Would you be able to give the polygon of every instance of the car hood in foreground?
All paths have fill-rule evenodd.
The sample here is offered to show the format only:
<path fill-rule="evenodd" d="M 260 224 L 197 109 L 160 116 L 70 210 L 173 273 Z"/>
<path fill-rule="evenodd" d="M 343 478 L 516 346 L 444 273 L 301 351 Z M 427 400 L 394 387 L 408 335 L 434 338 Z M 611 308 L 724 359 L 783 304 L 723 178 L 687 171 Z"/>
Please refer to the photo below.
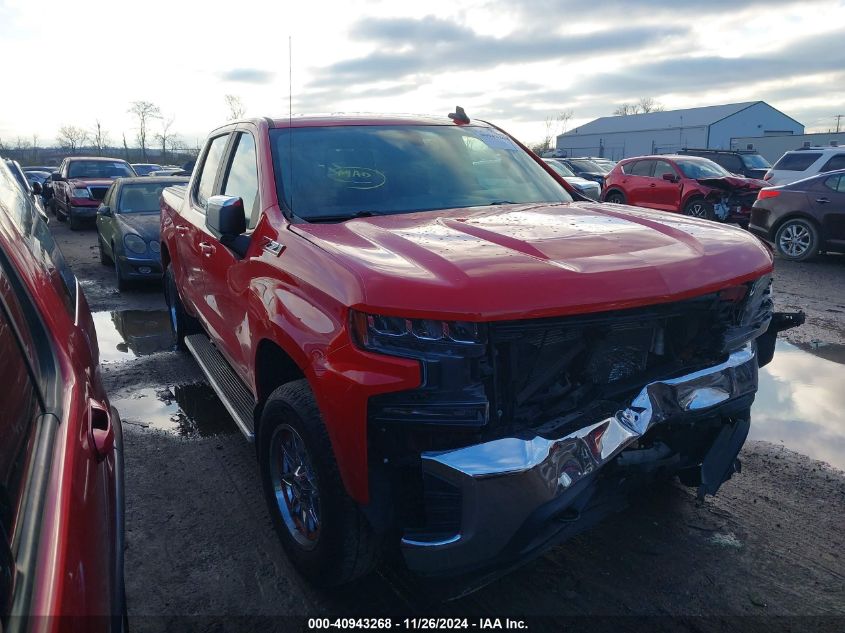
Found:
<path fill-rule="evenodd" d="M 330 224 L 296 224 L 291 228 L 335 256 L 362 281 L 363 305 L 357 306 L 396 315 L 480 320 L 536 317 L 602 311 L 684 299 L 758 277 L 772 269 L 772 255 L 758 239 L 740 229 L 678 215 L 617 205 L 580 202 L 569 204 L 533 204 L 487 207 L 365 218 Z"/>
<path fill-rule="evenodd" d="M 123 234 L 133 232 L 139 235 L 146 241 L 158 241 L 160 232 L 160 212 L 141 213 L 116 214 L 118 225 Z"/>

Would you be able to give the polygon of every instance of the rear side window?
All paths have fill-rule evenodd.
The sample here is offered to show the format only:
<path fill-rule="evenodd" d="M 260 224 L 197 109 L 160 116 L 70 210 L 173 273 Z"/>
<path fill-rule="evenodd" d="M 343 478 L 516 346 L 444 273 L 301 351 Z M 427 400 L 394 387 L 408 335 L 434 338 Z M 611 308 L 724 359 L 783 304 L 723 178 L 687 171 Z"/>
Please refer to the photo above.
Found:
<path fill-rule="evenodd" d="M 817 152 L 805 152 L 792 152 L 784 154 L 773 167 L 774 170 L 793 171 L 804 171 L 810 167 L 813 163 L 821 157 L 821 154 Z"/>
<path fill-rule="evenodd" d="M 219 166 L 228 141 L 229 135 L 227 134 L 214 138 L 211 142 L 203 163 L 201 167 L 200 178 L 196 193 L 196 201 L 202 208 L 206 207 L 208 198 L 214 195 L 213 188 L 214 187 Z"/>
<path fill-rule="evenodd" d="M 654 161 L 645 160 L 641 161 L 637 161 L 629 173 L 636 176 L 651 176 L 653 171 Z"/>
<path fill-rule="evenodd" d="M 729 171 L 736 173 L 742 172 L 743 164 L 739 156 L 731 154 L 714 154 L 706 156 Z"/>
<path fill-rule="evenodd" d="M 820 170 L 822 172 L 835 171 L 833 170 L 845 169 L 845 154 L 837 154 L 830 159 Z"/>
<path fill-rule="evenodd" d="M 624 174 L 628 175 L 632 174 L 632 171 L 637 164 L 638 164 L 638 161 L 635 161 L 621 165 L 621 169 Z"/>
<path fill-rule="evenodd" d="M 241 133 L 236 142 L 237 143 L 228 172 L 225 177 L 221 193 L 228 196 L 242 197 L 245 211 L 249 220 L 249 228 L 254 228 L 257 222 L 259 209 L 258 192 L 258 178 L 255 145 L 252 135 L 246 133 Z"/>

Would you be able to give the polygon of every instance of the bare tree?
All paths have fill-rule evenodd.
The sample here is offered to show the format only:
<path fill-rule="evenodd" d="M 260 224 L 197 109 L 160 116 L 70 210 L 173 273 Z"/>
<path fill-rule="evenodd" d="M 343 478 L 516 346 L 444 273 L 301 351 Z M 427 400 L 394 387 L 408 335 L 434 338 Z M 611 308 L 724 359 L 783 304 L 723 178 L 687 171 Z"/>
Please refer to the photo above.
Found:
<path fill-rule="evenodd" d="M 122 140 L 124 151 L 124 158 L 128 163 L 130 159 L 129 147 L 128 149 L 128 147 L 126 139 L 125 133 L 126 132 L 122 133 Z"/>
<path fill-rule="evenodd" d="M 229 113 L 226 120 L 236 120 L 242 118 L 245 112 L 245 109 L 239 96 L 231 94 L 226 94 L 224 97 Z"/>
<path fill-rule="evenodd" d="M 88 132 L 82 128 L 70 125 L 64 125 L 58 130 L 57 139 L 60 146 L 68 150 L 72 153 L 79 149 L 81 149 L 88 137 Z"/>
<path fill-rule="evenodd" d="M 641 97 L 637 103 L 621 103 L 613 113 L 613 114 L 619 116 L 624 116 L 645 113 L 662 111 L 664 110 L 664 106 L 655 101 L 652 97 Z"/>
<path fill-rule="evenodd" d="M 640 112 L 645 113 L 663 111 L 664 109 L 663 105 L 657 102 L 651 97 L 641 97 L 637 105 Z"/>
<path fill-rule="evenodd" d="M 567 129 L 569 123 L 574 116 L 574 111 L 570 109 L 560 112 L 557 118 L 560 126 L 560 130 L 559 133 L 565 133 Z"/>
<path fill-rule="evenodd" d="M 37 133 L 32 134 L 32 152 L 31 163 L 36 165 L 39 161 L 39 149 L 38 144 L 39 138 Z"/>
<path fill-rule="evenodd" d="M 101 122 L 97 119 L 95 122 L 95 127 L 91 130 L 92 141 L 93 145 L 97 152 L 97 155 L 102 156 L 110 141 L 108 132 L 103 129 Z"/>
<path fill-rule="evenodd" d="M 172 117 L 162 120 L 162 125 L 161 132 L 156 135 L 156 139 L 161 145 L 161 162 L 166 163 L 167 148 L 170 144 L 173 136 L 170 132 L 175 117 Z"/>
<path fill-rule="evenodd" d="M 143 161 L 147 162 L 146 148 L 148 125 L 152 119 L 160 118 L 160 111 L 159 107 L 151 102 L 145 101 L 135 101 L 130 104 L 128 112 L 135 115 L 138 121 L 137 139 L 141 150 Z"/>

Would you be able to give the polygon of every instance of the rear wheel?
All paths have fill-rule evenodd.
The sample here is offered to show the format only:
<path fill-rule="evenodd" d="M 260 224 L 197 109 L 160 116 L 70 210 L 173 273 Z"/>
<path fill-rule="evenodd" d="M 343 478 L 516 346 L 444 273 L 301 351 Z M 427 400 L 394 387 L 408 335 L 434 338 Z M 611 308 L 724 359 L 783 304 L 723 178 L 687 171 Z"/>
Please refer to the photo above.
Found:
<path fill-rule="evenodd" d="M 74 216 L 72 211 L 68 211 L 68 221 L 69 227 L 72 231 L 76 231 L 82 228 L 82 221 L 79 217 Z"/>
<path fill-rule="evenodd" d="M 796 218 L 785 221 L 778 229 L 775 236 L 775 246 L 779 254 L 786 259 L 794 261 L 805 261 L 811 259 L 819 252 L 820 242 L 819 230 L 813 222 L 802 218 Z"/>
<path fill-rule="evenodd" d="M 618 204 L 625 204 L 625 197 L 623 193 L 619 191 L 615 190 L 608 193 L 605 198 L 605 202 L 609 203 Z"/>
<path fill-rule="evenodd" d="M 179 296 L 175 281 L 172 265 L 168 264 L 165 273 L 164 285 L 165 297 L 169 312 L 172 332 L 177 345 L 181 349 L 185 350 L 184 341 L 185 337 L 189 335 L 201 332 L 201 327 L 198 321 L 186 312 Z"/>
<path fill-rule="evenodd" d="M 714 220 L 714 211 L 712 205 L 700 198 L 691 200 L 684 206 L 683 214 L 691 217 L 695 217 L 710 220 Z"/>
<path fill-rule="evenodd" d="M 371 571 L 375 565 L 378 550 L 376 537 L 357 505 L 346 493 L 340 477 L 328 434 L 307 381 L 299 380 L 280 386 L 270 395 L 262 412 L 258 441 L 258 456 L 265 498 L 280 540 L 288 556 L 300 572 L 316 583 L 325 586 L 345 584 Z"/>
<path fill-rule="evenodd" d="M 59 222 L 67 222 L 67 217 L 65 213 L 59 204 L 54 202 L 55 215 Z"/>

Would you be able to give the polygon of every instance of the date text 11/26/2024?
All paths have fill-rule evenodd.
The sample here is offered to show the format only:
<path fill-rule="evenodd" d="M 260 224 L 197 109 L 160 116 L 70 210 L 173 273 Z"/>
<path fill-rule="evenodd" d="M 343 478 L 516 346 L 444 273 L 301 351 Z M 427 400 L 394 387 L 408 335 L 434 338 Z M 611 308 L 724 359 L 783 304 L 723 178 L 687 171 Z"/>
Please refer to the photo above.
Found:
<path fill-rule="evenodd" d="M 358 630 L 368 629 L 377 630 L 477 630 L 528 630 L 528 625 L 525 620 L 506 618 L 408 618 L 401 619 L 383 618 L 309 618 L 307 625 L 308 630 L 324 630 L 335 629 Z"/>

